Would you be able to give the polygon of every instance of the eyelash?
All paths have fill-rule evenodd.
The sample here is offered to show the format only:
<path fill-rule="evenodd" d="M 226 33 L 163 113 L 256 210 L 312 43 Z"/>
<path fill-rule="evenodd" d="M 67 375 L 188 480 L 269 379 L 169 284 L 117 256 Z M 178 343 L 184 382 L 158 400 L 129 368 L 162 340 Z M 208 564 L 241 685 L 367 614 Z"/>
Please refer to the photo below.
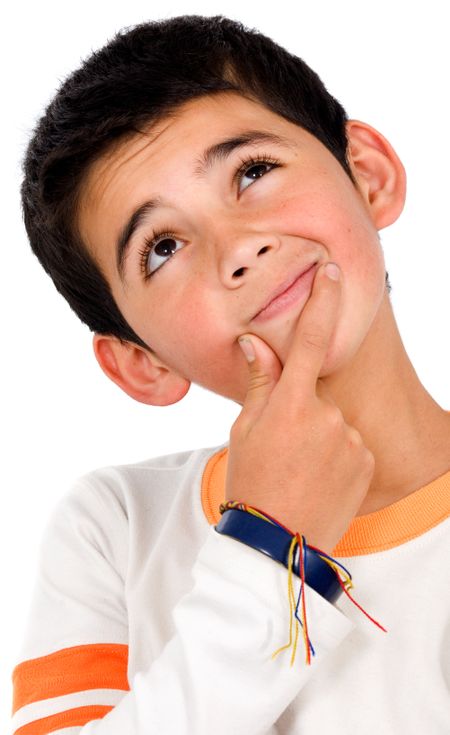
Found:
<path fill-rule="evenodd" d="M 246 158 L 240 160 L 241 164 L 236 171 L 233 177 L 233 184 L 239 184 L 244 174 L 247 169 L 259 164 L 269 164 L 276 168 L 280 166 L 281 162 L 274 158 L 269 155 L 263 153 L 257 157 L 250 156 Z"/>
<path fill-rule="evenodd" d="M 172 239 L 176 239 L 176 234 L 171 231 L 162 229 L 157 231 L 153 230 L 148 238 L 144 239 L 144 247 L 139 252 L 139 261 L 144 280 L 150 279 L 164 264 L 160 266 L 152 272 L 147 272 L 147 265 L 149 255 L 159 242 L 167 238 Z M 245 159 L 241 159 L 241 163 L 233 175 L 233 184 L 239 184 L 244 174 L 248 169 L 260 164 L 268 164 L 276 168 L 282 165 L 280 161 L 264 153 L 257 157 L 251 156 Z M 259 178 L 264 178 L 265 174 Z"/>

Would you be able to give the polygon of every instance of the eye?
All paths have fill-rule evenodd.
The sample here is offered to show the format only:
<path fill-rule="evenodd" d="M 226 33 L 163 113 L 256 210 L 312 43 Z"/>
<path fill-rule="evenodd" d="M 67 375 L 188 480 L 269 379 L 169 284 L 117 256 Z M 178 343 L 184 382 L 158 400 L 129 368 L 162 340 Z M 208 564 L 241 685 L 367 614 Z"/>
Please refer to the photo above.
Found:
<path fill-rule="evenodd" d="M 184 245 L 183 241 L 176 239 L 173 233 L 164 231 L 165 232 L 153 233 L 150 238 L 145 240 L 144 247 L 140 253 L 140 261 L 141 269 L 145 279 L 149 278 L 175 254 Z"/>
<path fill-rule="evenodd" d="M 250 178 L 250 183 L 252 183 L 258 179 L 263 177 L 271 170 L 280 166 L 280 162 L 269 156 L 262 155 L 256 159 L 252 157 L 243 160 L 240 165 L 234 176 L 235 181 L 239 184 L 246 178 Z M 249 187 L 247 185 L 244 189 Z"/>

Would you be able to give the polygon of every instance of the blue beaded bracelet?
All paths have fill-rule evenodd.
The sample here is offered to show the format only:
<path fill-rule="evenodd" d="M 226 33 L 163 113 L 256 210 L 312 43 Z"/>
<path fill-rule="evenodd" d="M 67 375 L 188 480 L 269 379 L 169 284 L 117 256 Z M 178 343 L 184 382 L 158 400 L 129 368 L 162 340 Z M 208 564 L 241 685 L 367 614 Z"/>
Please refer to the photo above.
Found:
<path fill-rule="evenodd" d="M 223 512 L 221 519 L 215 527 L 217 532 L 231 537 L 263 553 L 288 568 L 289 550 L 294 536 L 279 526 L 238 508 L 229 508 Z M 342 591 L 336 572 L 312 549 L 304 543 L 304 576 L 306 584 L 314 589 L 328 601 L 333 602 L 338 598 Z M 292 569 L 300 577 L 299 561 L 295 560 Z"/>

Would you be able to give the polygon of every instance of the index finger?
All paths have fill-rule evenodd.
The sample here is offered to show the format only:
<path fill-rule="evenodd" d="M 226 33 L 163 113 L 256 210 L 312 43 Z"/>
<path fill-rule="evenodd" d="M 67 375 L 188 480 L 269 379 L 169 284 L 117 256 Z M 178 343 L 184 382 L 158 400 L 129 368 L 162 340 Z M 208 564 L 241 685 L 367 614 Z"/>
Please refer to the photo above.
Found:
<path fill-rule="evenodd" d="M 287 389 L 292 398 L 292 391 L 308 396 L 315 392 L 317 381 L 336 325 L 338 309 L 341 291 L 340 270 L 334 263 L 326 263 L 317 270 L 314 280 L 311 294 L 299 318 L 290 350 L 277 386 L 281 390 Z M 328 266 L 333 266 L 329 273 Z"/>

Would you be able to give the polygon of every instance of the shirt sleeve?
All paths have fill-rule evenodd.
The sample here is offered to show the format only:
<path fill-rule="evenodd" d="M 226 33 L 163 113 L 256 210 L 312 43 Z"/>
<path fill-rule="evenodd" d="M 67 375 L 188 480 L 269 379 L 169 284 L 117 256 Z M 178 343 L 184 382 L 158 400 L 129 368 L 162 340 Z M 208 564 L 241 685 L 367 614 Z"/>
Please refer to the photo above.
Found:
<path fill-rule="evenodd" d="M 89 517 L 82 515 L 75 499 L 60 505 L 46 531 L 22 658 L 13 673 L 14 695 L 13 732 L 17 735 L 169 735 L 269 735 L 277 720 L 331 651 L 335 650 L 354 627 L 352 622 L 311 588 L 306 588 L 308 630 L 316 652 L 310 666 L 306 666 L 301 631 L 294 665 L 290 665 L 292 648 L 272 657 L 273 652 L 289 642 L 288 570 L 258 551 L 215 531 L 212 526 L 192 568 L 193 586 L 171 610 L 176 631 L 157 658 L 129 681 L 127 674 L 128 630 L 125 594 L 127 559 L 127 520 L 119 502 L 106 501 L 100 493 L 93 498 L 97 508 Z"/>

